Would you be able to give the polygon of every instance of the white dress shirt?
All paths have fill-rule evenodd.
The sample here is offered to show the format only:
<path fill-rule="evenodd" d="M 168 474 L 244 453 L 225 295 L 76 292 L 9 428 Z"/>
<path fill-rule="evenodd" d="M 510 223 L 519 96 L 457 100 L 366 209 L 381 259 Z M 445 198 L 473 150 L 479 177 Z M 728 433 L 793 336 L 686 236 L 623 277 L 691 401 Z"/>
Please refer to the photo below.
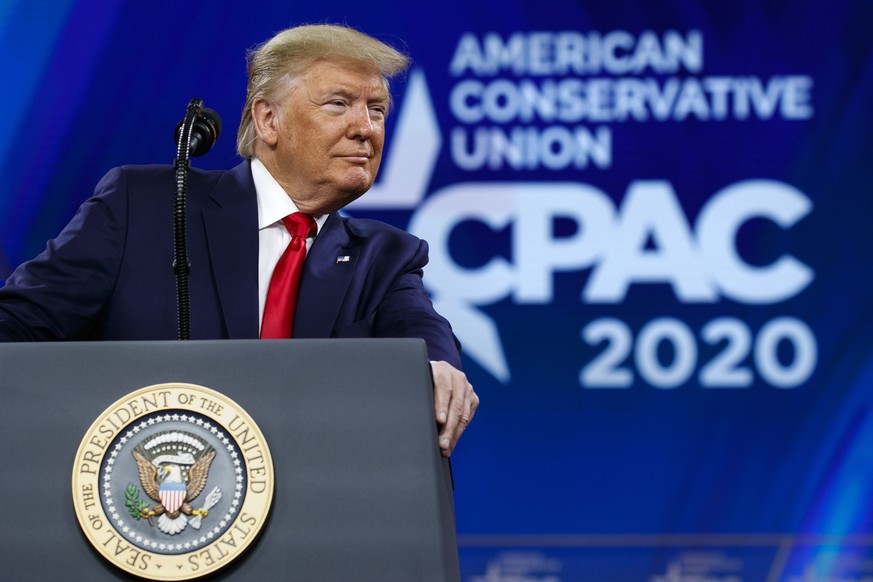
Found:
<path fill-rule="evenodd" d="M 254 157 L 251 164 L 252 174 L 257 195 L 259 240 L 258 267 L 259 327 L 262 323 L 266 299 L 272 273 L 282 254 L 292 239 L 281 221 L 285 216 L 299 211 L 292 199 L 258 159 Z M 317 225 L 318 233 L 329 215 L 312 216 Z M 307 253 L 314 240 L 314 236 L 306 239 Z"/>

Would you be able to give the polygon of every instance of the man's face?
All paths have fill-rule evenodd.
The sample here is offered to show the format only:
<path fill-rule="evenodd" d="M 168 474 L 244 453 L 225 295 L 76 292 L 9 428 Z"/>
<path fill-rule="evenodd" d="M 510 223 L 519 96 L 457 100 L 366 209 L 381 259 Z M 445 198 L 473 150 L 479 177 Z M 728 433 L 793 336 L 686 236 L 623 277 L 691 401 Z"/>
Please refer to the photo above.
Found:
<path fill-rule="evenodd" d="M 340 209 L 360 196 L 370 188 L 376 176 L 380 162 L 384 140 L 384 124 L 389 104 L 389 98 L 383 78 L 375 67 L 352 61 L 317 61 L 295 80 L 292 88 L 271 105 L 273 113 L 270 118 L 272 131 L 261 135 L 264 147 L 259 148 L 257 155 L 302 211 L 311 214 L 320 214 Z"/>

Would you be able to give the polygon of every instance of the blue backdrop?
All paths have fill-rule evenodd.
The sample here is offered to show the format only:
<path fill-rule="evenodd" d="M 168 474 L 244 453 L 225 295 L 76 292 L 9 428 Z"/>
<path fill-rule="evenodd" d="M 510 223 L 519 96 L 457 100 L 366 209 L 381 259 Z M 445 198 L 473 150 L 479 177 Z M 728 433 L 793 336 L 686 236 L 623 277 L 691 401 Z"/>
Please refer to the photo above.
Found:
<path fill-rule="evenodd" d="M 292 23 L 345 22 L 408 51 L 416 62 L 407 77 L 392 86 L 395 102 L 380 180 L 348 213 L 381 218 L 422 236 L 432 244 L 426 284 L 465 346 L 465 367 L 483 403 L 454 457 L 457 515 L 463 579 L 470 582 L 583 580 L 710 581 L 853 581 L 873 578 L 873 412 L 870 405 L 873 380 L 873 276 L 867 260 L 873 245 L 873 3 L 866 0 L 827 1 L 548 0 L 314 3 L 209 1 L 1 0 L 0 5 L 0 165 L 0 281 L 19 263 L 42 250 L 110 167 L 128 163 L 165 163 L 173 160 L 172 132 L 191 96 L 201 97 L 224 118 L 225 134 L 199 167 L 226 168 L 236 164 L 233 136 L 245 94 L 245 51 Z"/>

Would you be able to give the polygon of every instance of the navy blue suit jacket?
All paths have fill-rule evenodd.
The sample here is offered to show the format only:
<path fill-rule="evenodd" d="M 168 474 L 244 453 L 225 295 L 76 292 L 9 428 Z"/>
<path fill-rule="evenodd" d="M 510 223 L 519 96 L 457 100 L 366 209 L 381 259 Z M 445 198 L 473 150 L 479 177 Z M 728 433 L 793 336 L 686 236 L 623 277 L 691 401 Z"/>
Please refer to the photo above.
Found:
<path fill-rule="evenodd" d="M 0 340 L 165 340 L 177 338 L 176 292 L 173 259 L 172 217 L 175 193 L 172 166 L 129 166 L 110 170 L 62 233 L 38 257 L 16 269 L 0 292 Z M 422 284 L 422 269 L 427 261 L 427 243 L 403 231 L 377 221 L 347 218 L 331 213 L 315 240 L 305 260 L 294 327 L 295 338 L 418 337 L 425 339 L 431 360 L 445 360 L 460 369 L 460 353 L 448 322 L 434 311 Z M 229 171 L 190 171 L 187 202 L 187 239 L 190 250 L 191 339 L 258 338 L 258 249 L 257 200 L 248 160 Z"/>

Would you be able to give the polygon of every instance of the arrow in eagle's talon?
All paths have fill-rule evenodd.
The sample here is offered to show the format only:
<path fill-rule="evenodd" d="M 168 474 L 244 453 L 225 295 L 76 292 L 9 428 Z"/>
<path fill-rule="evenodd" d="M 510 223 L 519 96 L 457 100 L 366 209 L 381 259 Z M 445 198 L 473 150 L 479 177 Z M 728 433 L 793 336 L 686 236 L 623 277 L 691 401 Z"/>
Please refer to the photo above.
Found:
<path fill-rule="evenodd" d="M 202 507 L 192 512 L 193 517 L 189 520 L 188 525 L 196 529 L 200 529 L 202 518 L 208 516 L 208 510 L 218 502 L 222 496 L 221 491 L 218 487 L 214 487 L 207 496 Z"/>

